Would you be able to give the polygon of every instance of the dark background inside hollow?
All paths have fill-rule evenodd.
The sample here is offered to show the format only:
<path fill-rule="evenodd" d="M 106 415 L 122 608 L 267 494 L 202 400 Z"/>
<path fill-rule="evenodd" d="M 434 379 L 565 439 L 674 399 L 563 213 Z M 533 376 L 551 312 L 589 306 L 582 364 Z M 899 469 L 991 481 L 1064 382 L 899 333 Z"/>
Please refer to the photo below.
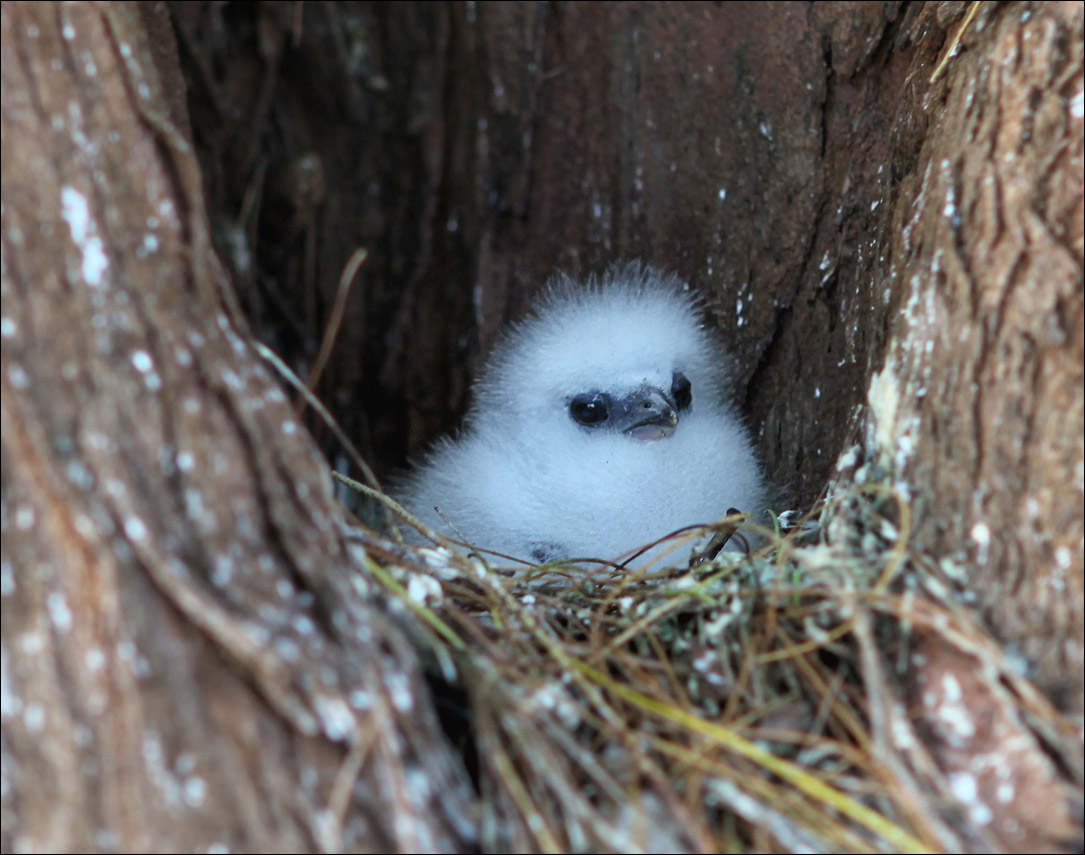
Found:
<path fill-rule="evenodd" d="M 898 178 L 912 168 L 922 111 L 882 93 L 899 89 L 914 48 L 900 4 L 410 3 L 376 4 L 176 3 L 172 9 L 217 240 L 255 330 L 305 378 L 330 318 L 339 277 L 352 251 L 363 246 L 370 256 L 352 287 L 334 353 L 316 391 L 379 473 L 387 475 L 458 423 L 469 402 L 470 381 L 504 322 L 523 313 L 552 272 L 584 276 L 616 262 L 638 259 L 678 272 L 708 297 L 710 323 L 735 357 L 734 390 L 786 505 L 814 501 L 844 445 L 870 369 L 880 359 L 889 302 L 885 276 L 888 211 Z M 313 418 L 309 422 L 333 462 L 340 453 L 328 432 Z"/>

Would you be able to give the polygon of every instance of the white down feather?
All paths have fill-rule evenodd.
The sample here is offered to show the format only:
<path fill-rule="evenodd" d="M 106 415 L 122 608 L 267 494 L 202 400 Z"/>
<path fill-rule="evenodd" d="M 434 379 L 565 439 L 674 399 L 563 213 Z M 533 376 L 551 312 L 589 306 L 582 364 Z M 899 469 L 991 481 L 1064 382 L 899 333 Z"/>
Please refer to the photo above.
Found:
<path fill-rule="evenodd" d="M 493 353 L 474 389 L 474 401 L 459 436 L 442 440 L 395 491 L 400 501 L 432 528 L 452 537 L 462 536 L 473 545 L 530 561 L 588 557 L 614 559 L 684 526 L 711 523 L 725 516 L 730 508 L 759 514 L 766 497 L 766 485 L 748 434 L 727 398 L 726 355 L 702 327 L 695 299 L 679 279 L 633 263 L 580 287 L 568 279 L 558 279 L 531 315 L 508 331 Z M 618 432 L 583 427 L 570 416 L 569 401 L 578 394 L 599 389 L 619 398 L 647 385 L 669 391 L 676 371 L 689 379 L 693 399 L 668 437 L 647 442 Z"/>

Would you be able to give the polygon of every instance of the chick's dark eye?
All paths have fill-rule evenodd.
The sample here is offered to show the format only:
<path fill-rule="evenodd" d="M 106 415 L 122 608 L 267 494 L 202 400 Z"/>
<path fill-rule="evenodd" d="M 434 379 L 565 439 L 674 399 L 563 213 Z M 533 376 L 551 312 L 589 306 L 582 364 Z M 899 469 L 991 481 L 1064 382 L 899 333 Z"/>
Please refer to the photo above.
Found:
<path fill-rule="evenodd" d="M 579 424 L 585 426 L 596 426 L 606 421 L 609 415 L 606 396 L 598 393 L 589 393 L 576 396 L 569 404 L 569 411 L 572 418 Z"/>
<path fill-rule="evenodd" d="M 689 407 L 692 401 L 692 397 L 691 384 L 687 377 L 681 372 L 675 372 L 673 376 L 671 392 L 673 398 L 676 406 L 679 410 L 684 410 Z"/>

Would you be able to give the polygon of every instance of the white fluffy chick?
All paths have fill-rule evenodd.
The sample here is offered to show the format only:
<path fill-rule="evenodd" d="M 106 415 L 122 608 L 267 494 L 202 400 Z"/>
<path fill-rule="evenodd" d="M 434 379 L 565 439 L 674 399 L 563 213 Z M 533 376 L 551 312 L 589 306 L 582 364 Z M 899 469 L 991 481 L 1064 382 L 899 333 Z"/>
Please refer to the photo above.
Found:
<path fill-rule="evenodd" d="M 574 558 L 617 559 L 682 527 L 716 522 L 732 508 L 759 514 L 766 496 L 766 484 L 746 430 L 726 398 L 726 357 L 702 327 L 695 300 L 678 278 L 634 263 L 581 286 L 559 277 L 534 312 L 510 330 L 496 347 L 474 389 L 474 401 L 459 436 L 442 440 L 396 491 L 401 502 L 433 529 L 476 546 L 535 563 Z"/>

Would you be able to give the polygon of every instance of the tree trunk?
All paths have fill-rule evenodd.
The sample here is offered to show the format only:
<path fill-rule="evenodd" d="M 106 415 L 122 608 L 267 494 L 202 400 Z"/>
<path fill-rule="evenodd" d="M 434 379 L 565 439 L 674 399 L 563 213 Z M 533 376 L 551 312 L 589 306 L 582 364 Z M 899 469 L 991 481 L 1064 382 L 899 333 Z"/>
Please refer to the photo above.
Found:
<path fill-rule="evenodd" d="M 1035 667 L 1035 677 L 1066 709 L 1083 714 L 1083 612 L 1085 608 L 1083 540 L 1085 340 L 1083 336 L 1083 42 L 1085 18 L 1081 4 L 1057 3 L 1005 8 L 984 7 L 961 36 L 965 48 L 926 95 L 931 122 L 913 172 L 903 179 L 894 206 L 890 266 L 882 286 L 893 302 L 885 364 L 869 385 L 867 449 L 907 482 L 916 519 L 915 543 L 929 554 L 958 562 L 991 627 Z"/>
<path fill-rule="evenodd" d="M 211 248 L 197 161 L 185 134 L 177 64 L 163 8 L 102 4 L 3 4 L 3 294 L 2 409 L 3 511 L 3 851 L 148 851 L 451 850 L 463 848 L 467 803 L 407 642 L 367 595 L 342 535 L 325 468 L 273 376 L 257 356 Z"/>

